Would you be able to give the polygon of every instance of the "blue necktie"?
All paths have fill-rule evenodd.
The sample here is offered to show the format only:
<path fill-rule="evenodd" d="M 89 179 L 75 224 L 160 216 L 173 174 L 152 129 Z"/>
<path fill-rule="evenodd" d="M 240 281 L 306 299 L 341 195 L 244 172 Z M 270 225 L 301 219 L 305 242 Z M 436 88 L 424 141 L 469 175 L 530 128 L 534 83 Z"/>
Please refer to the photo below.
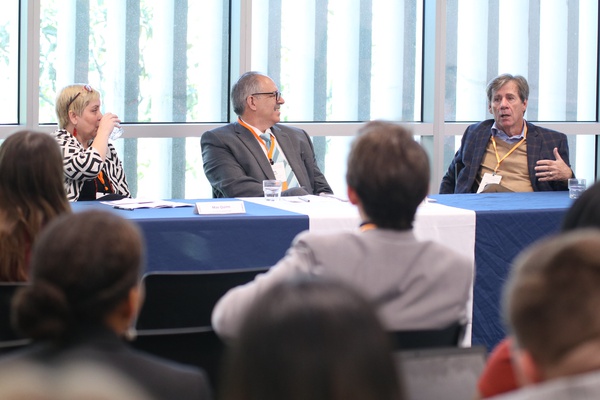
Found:
<path fill-rule="evenodd" d="M 261 139 L 263 139 L 266 145 L 267 151 L 270 149 L 271 143 L 271 136 L 269 132 L 268 131 L 260 135 Z"/>

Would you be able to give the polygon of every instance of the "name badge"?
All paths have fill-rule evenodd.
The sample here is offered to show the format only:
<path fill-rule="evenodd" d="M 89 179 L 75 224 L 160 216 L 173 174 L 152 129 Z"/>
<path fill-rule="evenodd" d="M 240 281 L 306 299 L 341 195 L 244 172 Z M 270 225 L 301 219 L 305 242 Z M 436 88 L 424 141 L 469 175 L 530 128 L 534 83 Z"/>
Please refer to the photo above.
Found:
<path fill-rule="evenodd" d="M 224 202 L 199 202 L 195 203 L 194 212 L 196 214 L 206 215 L 233 214 L 241 214 L 246 213 L 245 206 L 243 201 L 226 201 Z"/>
<path fill-rule="evenodd" d="M 280 161 L 272 165 L 273 172 L 275 176 L 276 180 L 281 180 L 279 181 L 285 182 L 287 181 L 287 177 L 285 173 L 285 169 L 283 161 Z"/>
<path fill-rule="evenodd" d="M 502 176 L 497 174 L 496 175 L 489 173 L 485 173 L 483 177 L 479 187 L 477 191 L 477 193 L 481 193 L 485 188 L 488 184 L 500 184 L 500 182 L 502 178 Z"/>

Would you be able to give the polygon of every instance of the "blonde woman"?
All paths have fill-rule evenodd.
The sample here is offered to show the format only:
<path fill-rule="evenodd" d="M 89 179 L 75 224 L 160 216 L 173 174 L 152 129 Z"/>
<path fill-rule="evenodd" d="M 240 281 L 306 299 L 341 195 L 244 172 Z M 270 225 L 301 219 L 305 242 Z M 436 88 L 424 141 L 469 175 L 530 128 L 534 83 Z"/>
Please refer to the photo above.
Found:
<path fill-rule="evenodd" d="M 100 94 L 89 85 L 75 84 L 63 88 L 57 96 L 55 107 L 60 128 L 54 133 L 57 141 L 62 149 L 63 157 L 65 185 L 69 201 L 75 201 L 103 199 L 116 199 L 126 197 L 131 197 L 122 165 L 113 146 L 109 141 L 109 136 L 114 128 L 119 125 L 120 121 L 117 115 L 110 113 L 102 114 L 100 109 L 101 105 Z"/>

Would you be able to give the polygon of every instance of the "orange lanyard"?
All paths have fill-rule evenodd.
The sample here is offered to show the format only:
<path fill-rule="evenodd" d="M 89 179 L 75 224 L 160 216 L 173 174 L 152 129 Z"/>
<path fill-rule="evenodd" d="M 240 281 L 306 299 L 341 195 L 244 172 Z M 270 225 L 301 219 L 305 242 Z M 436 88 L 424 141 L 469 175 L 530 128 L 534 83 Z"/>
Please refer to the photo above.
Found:
<path fill-rule="evenodd" d="M 272 166 L 274 164 L 273 160 L 273 156 L 275 147 L 275 139 L 274 135 L 271 135 L 271 141 L 270 148 L 267 148 L 267 146 L 264 140 L 256 133 L 254 129 L 240 118 L 238 118 L 238 122 L 252 133 L 255 137 L 262 145 L 265 149 L 268 158 Z"/>
<path fill-rule="evenodd" d="M 365 223 L 360 226 L 360 231 L 362 232 L 364 232 L 375 229 L 378 227 L 375 224 L 371 223 Z"/>
<path fill-rule="evenodd" d="M 491 137 L 495 153 L 497 161 L 497 164 L 494 170 L 494 175 L 496 174 L 502 162 L 510 155 L 525 141 L 527 133 L 527 126 L 525 123 L 523 138 L 516 144 L 501 158 L 499 156 L 495 139 L 493 134 Z"/>
<path fill-rule="evenodd" d="M 100 172 L 97 177 L 98 179 L 104 187 L 105 190 L 108 191 L 110 190 L 108 186 L 107 186 L 105 182 L 104 177 L 103 171 L 100 171 Z"/>

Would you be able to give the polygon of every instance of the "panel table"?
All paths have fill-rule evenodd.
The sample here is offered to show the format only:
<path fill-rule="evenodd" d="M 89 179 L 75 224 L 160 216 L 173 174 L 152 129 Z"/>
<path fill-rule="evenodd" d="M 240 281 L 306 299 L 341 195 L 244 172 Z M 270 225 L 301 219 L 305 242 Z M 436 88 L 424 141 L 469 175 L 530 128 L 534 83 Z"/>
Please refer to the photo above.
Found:
<path fill-rule="evenodd" d="M 476 212 L 475 267 L 476 274 L 474 289 L 474 298 L 472 344 L 485 344 L 489 350 L 496 345 L 506 334 L 505 326 L 501 315 L 501 303 L 502 291 L 514 258 L 526 247 L 534 242 L 559 231 L 564 215 L 572 203 L 567 192 L 537 192 L 529 193 L 450 194 L 430 196 L 440 204 L 472 210 Z"/>

